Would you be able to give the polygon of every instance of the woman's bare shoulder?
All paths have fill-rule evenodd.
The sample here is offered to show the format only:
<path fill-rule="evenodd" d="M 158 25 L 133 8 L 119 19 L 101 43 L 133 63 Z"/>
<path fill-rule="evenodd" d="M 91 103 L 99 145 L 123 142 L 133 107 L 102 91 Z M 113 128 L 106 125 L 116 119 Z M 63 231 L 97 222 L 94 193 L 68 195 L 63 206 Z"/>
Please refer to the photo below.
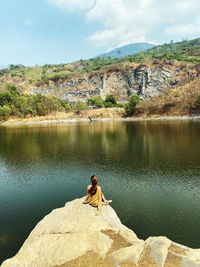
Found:
<path fill-rule="evenodd" d="M 88 185 L 87 188 L 88 191 L 92 186 L 93 185 Z"/>

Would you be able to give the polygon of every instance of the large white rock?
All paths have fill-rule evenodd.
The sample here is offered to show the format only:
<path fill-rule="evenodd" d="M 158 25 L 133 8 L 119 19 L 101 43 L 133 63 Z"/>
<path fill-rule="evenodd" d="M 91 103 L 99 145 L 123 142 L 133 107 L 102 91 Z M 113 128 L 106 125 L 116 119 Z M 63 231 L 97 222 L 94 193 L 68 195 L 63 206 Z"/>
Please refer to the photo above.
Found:
<path fill-rule="evenodd" d="M 86 204 L 82 204 L 84 198 L 80 198 L 66 204 L 65 207 L 54 210 L 41 221 L 40 221 L 24 243 L 22 247 L 14 257 L 3 262 L 2 267 L 51 267 L 55 266 L 78 267 L 91 267 L 104 266 L 108 267 L 121 266 L 143 266 L 176 267 L 180 266 L 187 267 L 200 267 L 200 250 L 196 250 L 185 247 L 175 243 L 164 237 L 150 237 L 145 241 L 138 239 L 134 232 L 129 229 L 121 223 L 114 210 L 109 206 L 103 206 L 103 210 L 100 211 Z"/>

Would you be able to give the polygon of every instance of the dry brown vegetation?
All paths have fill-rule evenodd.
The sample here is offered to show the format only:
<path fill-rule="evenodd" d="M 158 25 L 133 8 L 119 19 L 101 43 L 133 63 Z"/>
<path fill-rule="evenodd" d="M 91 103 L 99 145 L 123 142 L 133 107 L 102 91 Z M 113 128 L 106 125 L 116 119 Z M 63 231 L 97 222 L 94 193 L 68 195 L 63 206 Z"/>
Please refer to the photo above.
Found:
<path fill-rule="evenodd" d="M 159 96 L 155 96 L 151 98 L 142 100 L 137 106 L 135 111 L 134 116 L 147 116 L 156 115 L 160 116 L 165 115 L 183 115 L 200 114 L 200 77 L 193 81 L 183 86 L 173 89 L 167 89 L 162 92 Z"/>
<path fill-rule="evenodd" d="M 25 119 L 21 119 L 16 117 L 10 117 L 8 121 L 10 123 L 19 123 L 33 122 L 37 122 L 55 120 L 75 120 L 73 119 L 79 120 L 84 119 L 88 119 L 90 116 L 93 120 L 103 118 L 108 118 L 112 119 L 116 118 L 120 118 L 124 117 L 125 113 L 124 109 L 122 108 L 102 108 L 98 109 L 88 110 L 82 111 L 79 115 L 74 112 L 67 112 L 69 113 L 63 112 L 52 112 L 52 114 L 44 116 L 26 117 Z"/>

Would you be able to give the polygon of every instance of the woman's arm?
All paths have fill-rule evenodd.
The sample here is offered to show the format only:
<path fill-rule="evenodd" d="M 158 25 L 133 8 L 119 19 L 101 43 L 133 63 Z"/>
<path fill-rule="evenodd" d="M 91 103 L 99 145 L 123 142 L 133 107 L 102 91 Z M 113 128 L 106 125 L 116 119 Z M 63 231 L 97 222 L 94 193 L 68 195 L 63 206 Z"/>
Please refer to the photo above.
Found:
<path fill-rule="evenodd" d="M 104 195 L 102 191 L 102 201 L 105 202 L 106 202 L 105 196 Z"/>
<path fill-rule="evenodd" d="M 106 199 L 102 191 L 101 190 L 102 201 L 103 201 L 105 205 L 107 205 L 113 201 L 111 200 L 106 200 Z"/>
<path fill-rule="evenodd" d="M 106 204 L 108 204 L 108 202 L 105 197 L 102 191 L 101 190 L 102 201 Z"/>
<path fill-rule="evenodd" d="M 88 185 L 87 190 L 87 194 L 88 194 L 90 189 L 92 186 L 93 185 Z"/>

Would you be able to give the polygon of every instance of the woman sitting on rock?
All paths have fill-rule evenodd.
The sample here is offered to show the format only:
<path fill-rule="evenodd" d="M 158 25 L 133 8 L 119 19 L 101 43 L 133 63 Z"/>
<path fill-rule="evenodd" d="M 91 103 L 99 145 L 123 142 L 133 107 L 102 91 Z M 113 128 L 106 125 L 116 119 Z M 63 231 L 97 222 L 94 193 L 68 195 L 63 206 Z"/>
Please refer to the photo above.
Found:
<path fill-rule="evenodd" d="M 101 187 L 99 186 L 97 186 L 97 177 L 98 176 L 94 175 L 92 176 L 91 177 L 91 185 L 88 185 L 87 190 L 87 194 L 85 203 L 87 203 L 94 207 L 97 207 L 98 210 L 101 210 L 102 208 L 102 202 L 106 205 L 113 201 L 109 200 L 106 200 L 101 190 Z"/>

